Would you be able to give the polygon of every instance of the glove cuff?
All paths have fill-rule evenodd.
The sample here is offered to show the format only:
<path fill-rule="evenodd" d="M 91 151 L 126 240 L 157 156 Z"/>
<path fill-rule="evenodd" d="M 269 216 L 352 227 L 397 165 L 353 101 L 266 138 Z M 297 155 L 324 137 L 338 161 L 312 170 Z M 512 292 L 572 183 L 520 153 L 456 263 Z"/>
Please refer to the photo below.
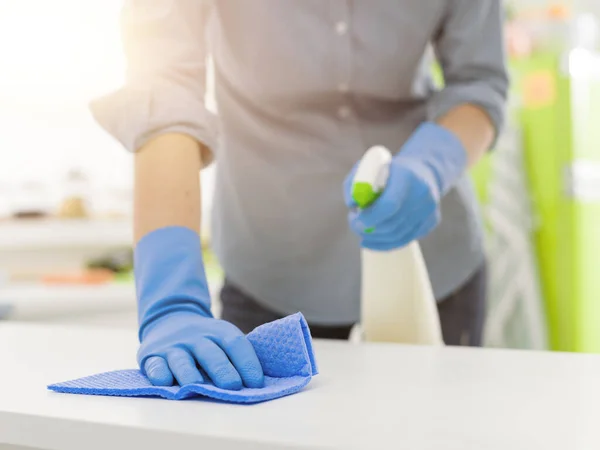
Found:
<path fill-rule="evenodd" d="M 401 158 L 417 159 L 426 164 L 434 173 L 441 196 L 445 195 L 463 174 L 467 167 L 467 156 L 465 148 L 457 136 L 449 130 L 433 122 L 423 122 L 414 132 L 398 155 Z"/>
<path fill-rule="evenodd" d="M 184 310 L 197 313 L 205 317 L 212 317 L 210 309 L 210 297 L 204 268 L 200 236 L 189 228 L 172 226 L 156 230 L 143 237 L 136 246 L 134 253 L 134 268 L 138 309 L 139 332 L 140 340 L 149 324 L 169 313 Z"/>

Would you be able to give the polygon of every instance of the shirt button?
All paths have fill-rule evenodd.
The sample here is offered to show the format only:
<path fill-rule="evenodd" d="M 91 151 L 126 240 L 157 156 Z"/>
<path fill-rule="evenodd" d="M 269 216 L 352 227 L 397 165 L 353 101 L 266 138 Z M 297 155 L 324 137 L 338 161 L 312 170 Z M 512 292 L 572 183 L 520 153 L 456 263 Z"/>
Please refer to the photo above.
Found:
<path fill-rule="evenodd" d="M 346 22 L 340 21 L 341 22 L 337 22 L 335 28 L 337 34 L 341 36 L 342 35 L 343 35 L 347 32 L 348 28 L 348 24 Z"/>
<path fill-rule="evenodd" d="M 342 119 L 346 119 L 350 117 L 351 113 L 351 111 L 349 107 L 347 106 L 341 106 L 338 110 L 337 112 L 339 117 Z"/>
<path fill-rule="evenodd" d="M 349 87 L 347 83 L 343 83 L 343 82 L 338 84 L 338 91 L 342 93 L 347 93 L 349 89 Z"/>

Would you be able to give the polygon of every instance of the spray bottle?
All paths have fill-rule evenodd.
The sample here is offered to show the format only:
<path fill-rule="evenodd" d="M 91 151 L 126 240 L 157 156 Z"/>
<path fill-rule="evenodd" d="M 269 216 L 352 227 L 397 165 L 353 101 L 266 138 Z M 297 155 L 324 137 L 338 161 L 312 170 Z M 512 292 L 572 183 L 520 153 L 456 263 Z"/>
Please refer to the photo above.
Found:
<path fill-rule="evenodd" d="M 376 251 L 365 248 L 361 250 L 362 267 L 361 308 L 361 325 L 363 337 L 366 341 L 432 345 L 443 345 L 440 321 L 426 266 L 418 242 L 414 241 L 405 247 L 389 251 Z M 360 162 L 353 180 L 352 197 L 359 208 L 364 209 L 374 203 L 384 190 L 389 174 L 389 166 L 392 156 L 389 150 L 382 146 L 374 146 L 367 151 Z"/>

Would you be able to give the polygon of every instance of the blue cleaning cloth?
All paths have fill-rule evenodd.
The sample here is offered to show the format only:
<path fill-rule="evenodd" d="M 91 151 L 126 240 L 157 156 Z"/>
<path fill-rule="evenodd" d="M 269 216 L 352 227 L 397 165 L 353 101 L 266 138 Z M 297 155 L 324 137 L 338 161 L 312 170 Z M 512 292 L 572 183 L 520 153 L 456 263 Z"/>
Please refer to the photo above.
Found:
<path fill-rule="evenodd" d="M 114 396 L 156 396 L 171 400 L 180 400 L 197 396 L 204 396 L 223 401 L 235 403 L 255 403 L 274 399 L 296 393 L 306 386 L 318 371 L 314 355 L 310 331 L 305 319 L 300 312 L 279 320 L 259 326 L 246 336 L 252 344 L 261 363 L 265 376 L 265 385 L 261 388 L 243 388 L 237 391 L 222 389 L 207 381 L 201 384 L 191 384 L 183 386 L 153 386 L 139 370 L 125 370 L 103 373 L 47 386 L 50 390 L 63 393 Z"/>

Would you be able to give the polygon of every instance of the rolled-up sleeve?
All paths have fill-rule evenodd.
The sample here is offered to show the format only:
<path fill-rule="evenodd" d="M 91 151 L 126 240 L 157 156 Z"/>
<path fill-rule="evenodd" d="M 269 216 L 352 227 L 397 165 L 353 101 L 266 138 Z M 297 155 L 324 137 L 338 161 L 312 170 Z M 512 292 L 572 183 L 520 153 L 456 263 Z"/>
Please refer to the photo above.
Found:
<path fill-rule="evenodd" d="M 123 87 L 91 102 L 90 107 L 95 120 L 128 150 L 135 151 L 150 139 L 164 133 L 175 132 L 187 134 L 212 149 L 216 146 L 217 130 L 215 117 L 206 109 L 205 102 L 207 57 L 205 33 L 210 4 L 202 0 L 126 0 L 121 15 L 122 38 L 127 65 L 126 81 Z"/>
<path fill-rule="evenodd" d="M 436 120 L 458 105 L 467 103 L 476 105 L 486 111 L 494 125 L 496 133 L 494 144 L 504 124 L 505 105 L 509 83 L 506 65 L 502 24 L 503 9 L 501 0 L 447 0 L 447 11 L 438 34 L 433 43 L 436 54 L 444 75 L 444 88 L 434 94 L 428 104 L 428 120 Z"/>

